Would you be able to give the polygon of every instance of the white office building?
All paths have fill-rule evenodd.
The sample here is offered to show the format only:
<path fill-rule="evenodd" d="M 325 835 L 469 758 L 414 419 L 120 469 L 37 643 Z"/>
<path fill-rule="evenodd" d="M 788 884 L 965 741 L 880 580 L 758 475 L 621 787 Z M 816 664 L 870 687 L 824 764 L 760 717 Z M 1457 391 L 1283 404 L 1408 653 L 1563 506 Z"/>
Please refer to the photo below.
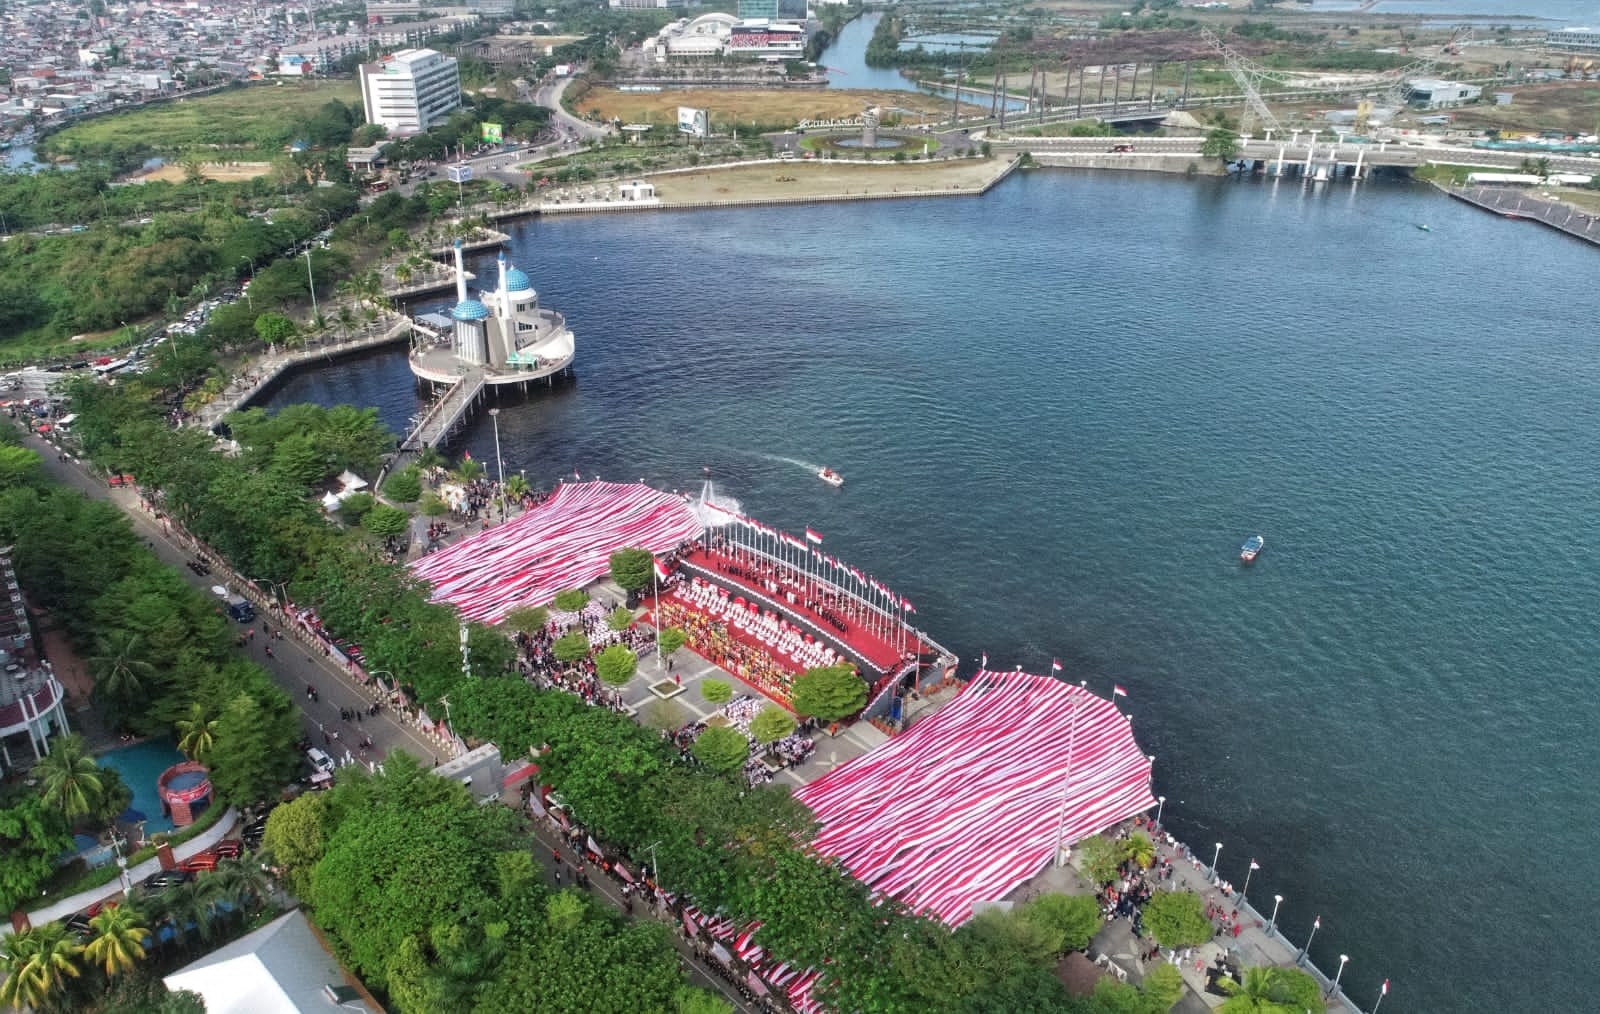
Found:
<path fill-rule="evenodd" d="M 385 126 L 392 137 L 414 134 L 446 121 L 461 105 L 460 81 L 457 61 L 430 49 L 401 50 L 376 62 L 359 66 L 366 122 Z"/>
<path fill-rule="evenodd" d="M 1546 46 L 1551 49 L 1566 51 L 1593 52 L 1600 52 L 1600 29 L 1585 27 L 1569 27 L 1548 31 L 1546 38 Z"/>

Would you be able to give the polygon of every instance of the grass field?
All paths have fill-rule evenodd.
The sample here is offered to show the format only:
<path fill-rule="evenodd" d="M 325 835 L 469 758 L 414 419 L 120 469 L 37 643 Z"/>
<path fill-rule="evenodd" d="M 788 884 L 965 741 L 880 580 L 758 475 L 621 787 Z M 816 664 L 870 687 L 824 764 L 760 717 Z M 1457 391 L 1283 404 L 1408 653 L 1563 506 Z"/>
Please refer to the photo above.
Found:
<path fill-rule="evenodd" d="M 1508 106 L 1474 105 L 1454 110 L 1456 126 L 1517 130 L 1554 129 L 1572 133 L 1591 133 L 1596 131 L 1600 114 L 1600 82 L 1578 82 L 1574 81 L 1511 89 L 1514 101 Z"/>
<path fill-rule="evenodd" d="M 732 120 L 741 125 L 795 124 L 804 119 L 837 119 L 858 116 L 865 105 L 883 106 L 887 122 L 892 107 L 912 112 L 900 114 L 906 122 L 916 123 L 924 115 L 934 118 L 948 115 L 950 103 L 944 99 L 915 92 L 852 90 L 762 90 L 696 89 L 668 90 L 652 93 L 634 93 L 598 87 L 588 92 L 577 104 L 579 113 L 593 112 L 604 118 L 618 117 L 625 123 L 676 124 L 678 106 L 708 109 L 713 132 L 726 133 Z M 969 114 L 977 107 L 967 107 Z"/>
<path fill-rule="evenodd" d="M 313 82 L 306 81 L 258 85 L 195 98 L 187 98 L 96 118 L 68 127 L 50 138 L 52 147 L 63 151 L 120 148 L 154 145 L 167 152 L 230 146 L 276 149 L 291 139 L 296 125 L 310 118 L 323 105 L 333 98 L 358 107 L 361 101 L 359 86 L 353 81 Z"/>
<path fill-rule="evenodd" d="M 231 162 L 227 163 L 203 163 L 200 168 L 202 174 L 206 179 L 223 182 L 242 182 L 271 173 L 273 168 L 270 162 Z M 169 163 L 138 177 L 143 181 L 182 182 L 188 173 L 185 166 Z"/>
<path fill-rule="evenodd" d="M 1000 159 L 954 159 L 949 161 L 863 164 L 836 160 L 811 160 L 649 176 L 664 206 L 675 205 L 798 198 L 813 199 L 867 194 L 880 195 L 956 190 L 979 191 L 1006 169 L 1007 161 Z"/>

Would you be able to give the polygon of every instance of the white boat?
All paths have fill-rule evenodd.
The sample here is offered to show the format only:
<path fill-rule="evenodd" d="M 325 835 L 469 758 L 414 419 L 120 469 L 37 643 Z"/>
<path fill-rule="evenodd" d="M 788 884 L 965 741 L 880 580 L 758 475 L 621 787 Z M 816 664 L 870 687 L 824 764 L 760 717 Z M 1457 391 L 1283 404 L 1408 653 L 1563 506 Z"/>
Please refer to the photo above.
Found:
<path fill-rule="evenodd" d="M 818 478 L 830 485 L 837 488 L 843 485 L 844 481 L 843 476 L 827 467 L 822 467 L 817 474 Z"/>
<path fill-rule="evenodd" d="M 1241 548 L 1240 558 L 1243 563 L 1252 563 L 1264 547 L 1264 538 L 1258 534 L 1250 537 L 1244 542 Z"/>

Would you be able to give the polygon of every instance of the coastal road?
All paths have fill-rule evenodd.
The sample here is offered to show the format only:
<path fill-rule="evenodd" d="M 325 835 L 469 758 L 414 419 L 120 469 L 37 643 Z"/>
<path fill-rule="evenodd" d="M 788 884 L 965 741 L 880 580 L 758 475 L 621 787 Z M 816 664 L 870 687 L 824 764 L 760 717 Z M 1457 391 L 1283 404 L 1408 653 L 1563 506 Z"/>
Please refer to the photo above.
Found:
<path fill-rule="evenodd" d="M 326 752 L 342 762 L 347 748 L 354 760 L 358 755 L 357 745 L 363 735 L 372 737 L 374 748 L 368 751 L 368 760 L 379 761 L 395 749 L 406 750 L 425 764 L 441 761 L 447 756 L 438 744 L 407 723 L 398 720 L 388 707 L 372 718 L 363 713 L 376 700 L 375 694 L 319 652 L 288 636 L 270 641 L 260 630 L 263 620 L 275 629 L 280 626 L 277 618 L 261 613 L 250 627 L 234 624 L 235 634 L 254 628 L 256 634 L 238 653 L 262 665 L 300 707 L 302 731 L 316 745 L 323 746 L 323 735 L 327 736 Z M 196 555 L 159 521 L 139 507 L 137 491 L 112 488 L 77 462 L 59 460 L 60 449 L 31 432 L 23 437 L 24 444 L 42 455 L 46 471 L 56 481 L 87 496 L 115 504 L 128 516 L 135 531 L 148 541 L 155 554 L 194 587 L 210 596 L 210 587 L 219 584 L 237 587 L 240 581 L 229 578 L 222 567 L 214 565 L 210 576 L 195 575 L 186 565 Z M 341 721 L 340 709 L 363 712 L 359 723 Z M 319 700 L 312 703 L 305 692 L 308 685 L 317 687 Z M 270 645 L 273 656 L 265 654 Z"/>
<path fill-rule="evenodd" d="M 551 124 L 563 133 L 580 140 L 601 139 L 611 134 L 611 127 L 586 122 L 566 112 L 562 104 L 563 95 L 574 78 L 567 77 L 552 81 L 542 82 L 535 91 L 535 102 L 551 111 Z"/>

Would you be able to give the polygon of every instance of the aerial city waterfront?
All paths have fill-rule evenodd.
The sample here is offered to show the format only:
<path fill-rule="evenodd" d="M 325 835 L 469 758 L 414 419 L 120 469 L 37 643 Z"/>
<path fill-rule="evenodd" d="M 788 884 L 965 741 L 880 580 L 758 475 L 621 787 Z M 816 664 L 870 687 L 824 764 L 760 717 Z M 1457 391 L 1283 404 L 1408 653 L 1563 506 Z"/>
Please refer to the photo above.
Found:
<path fill-rule="evenodd" d="M 36 7 L 9 9 L 1 126 L 15 170 L 0 181 L 0 576 L 0 883 L 11 918 L 0 948 L 0 1005 L 35 1011 L 730 1011 L 1394 1012 L 1586 1010 L 1573 919 L 1596 890 L 1563 871 L 1594 831 L 1591 666 L 1600 541 L 1586 521 L 1600 421 L 1583 261 L 1597 254 L 1600 8 L 1583 0 L 1346 4 L 861 5 L 750 0 L 710 7 L 364 4 Z"/>

